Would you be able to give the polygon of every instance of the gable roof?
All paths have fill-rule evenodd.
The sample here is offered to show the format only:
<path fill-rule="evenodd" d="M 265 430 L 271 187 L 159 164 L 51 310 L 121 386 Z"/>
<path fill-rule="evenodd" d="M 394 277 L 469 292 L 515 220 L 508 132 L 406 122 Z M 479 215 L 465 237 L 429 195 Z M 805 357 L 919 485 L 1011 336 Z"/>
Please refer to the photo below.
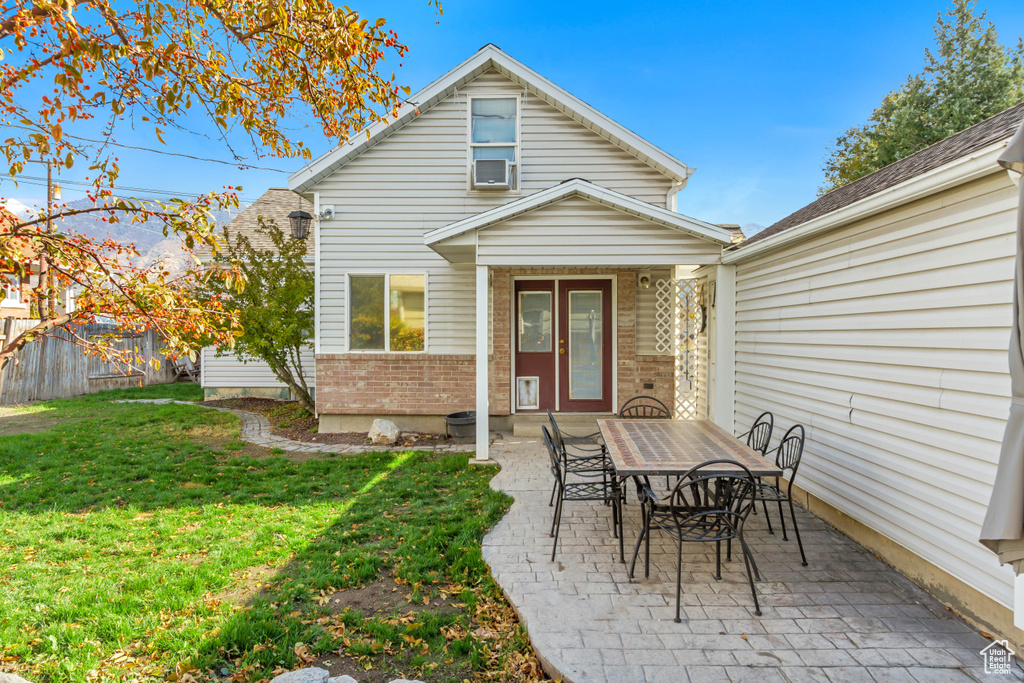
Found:
<path fill-rule="evenodd" d="M 680 232 L 724 245 L 731 244 L 731 232 L 726 229 L 659 207 L 579 178 L 575 178 L 519 199 L 426 233 L 424 240 L 427 246 L 432 246 L 474 230 L 484 229 L 509 219 L 572 197 L 581 197 Z"/>
<path fill-rule="evenodd" d="M 466 60 L 409 98 L 399 109 L 397 119 L 389 124 L 380 122 L 353 136 L 350 141 L 319 157 L 289 177 L 289 187 L 296 192 L 306 192 L 327 176 L 382 140 L 399 130 L 421 113 L 453 94 L 459 88 L 491 69 L 495 69 L 549 104 L 629 153 L 679 183 L 684 182 L 695 170 L 603 114 L 505 53 L 492 44 L 488 44 Z"/>
<path fill-rule="evenodd" d="M 1024 119 L 1024 103 L 1021 103 L 861 178 L 830 192 L 740 243 L 737 248 L 743 248 L 847 206 L 933 170 L 945 164 L 973 153 L 1000 141 L 1010 138 Z"/>
<path fill-rule="evenodd" d="M 265 235 L 258 232 L 260 216 L 273 221 L 279 228 L 288 233 L 290 229 L 288 214 L 299 209 L 313 213 L 313 204 L 287 188 L 270 188 L 254 202 L 228 223 L 224 229 L 233 241 L 239 234 L 244 234 L 255 248 L 263 250 L 274 248 L 271 240 Z M 310 261 L 315 253 L 315 230 L 310 230 L 306 243 L 306 260 Z M 196 253 L 201 260 L 208 260 L 213 254 L 209 246 L 204 245 Z"/>

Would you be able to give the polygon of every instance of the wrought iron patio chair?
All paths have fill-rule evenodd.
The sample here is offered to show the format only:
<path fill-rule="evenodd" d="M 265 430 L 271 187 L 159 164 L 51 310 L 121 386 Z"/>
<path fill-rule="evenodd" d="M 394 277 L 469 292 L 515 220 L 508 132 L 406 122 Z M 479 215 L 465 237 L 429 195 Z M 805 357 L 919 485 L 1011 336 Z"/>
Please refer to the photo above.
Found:
<path fill-rule="evenodd" d="M 628 400 L 621 408 L 618 415 L 620 418 L 655 419 L 671 419 L 671 412 L 665 404 L 660 400 L 650 396 L 638 396 Z M 671 487 L 670 478 L 666 475 L 666 488 Z"/>
<path fill-rule="evenodd" d="M 769 533 L 774 534 L 767 508 L 767 502 L 777 501 L 784 542 L 788 540 L 782 503 L 787 502 L 790 510 L 793 527 L 800 553 L 803 566 L 808 566 L 797 524 L 792 497 L 792 488 L 802 457 L 805 439 L 805 431 L 802 425 L 796 424 L 787 431 L 777 448 L 773 452 L 776 466 L 783 471 L 783 475 L 789 472 L 785 490 L 782 490 L 782 483 L 778 477 L 774 478 L 774 483 L 764 481 L 758 477 L 755 494 L 757 499 L 761 500 L 765 513 Z"/>
<path fill-rule="evenodd" d="M 680 622 L 682 563 L 682 546 L 688 542 L 716 543 L 716 579 L 721 580 L 721 544 L 736 539 L 742 547 L 744 562 L 757 616 L 761 615 L 754 579 L 758 574 L 757 568 L 743 535 L 743 527 L 754 501 L 755 478 L 745 466 L 732 460 L 716 460 L 702 463 L 683 475 L 669 494 L 662 497 L 655 493 L 647 481 L 637 481 L 641 499 L 642 529 L 634 551 L 628 575 L 633 578 L 641 544 L 645 545 L 645 578 L 649 578 L 650 562 L 650 536 L 653 527 L 657 527 L 669 534 L 678 543 L 677 558 L 676 623 Z M 726 463 L 738 469 L 734 472 L 723 473 L 720 466 Z"/>
<path fill-rule="evenodd" d="M 774 415 L 770 412 L 766 411 L 759 415 L 748 431 L 738 436 L 739 439 L 745 439 L 748 446 L 754 450 L 759 452 L 763 455 L 767 455 L 774 426 Z"/>
<path fill-rule="evenodd" d="M 567 434 L 560 429 L 551 411 L 547 411 L 551 428 L 551 434 L 556 448 L 566 452 L 570 467 L 587 469 L 604 468 L 614 477 L 613 469 L 607 455 L 607 451 L 601 438 L 600 432 L 583 436 Z M 554 482 L 548 506 L 553 506 L 558 482 Z"/>
<path fill-rule="evenodd" d="M 671 418 L 671 412 L 663 402 L 656 398 L 649 396 L 638 396 L 628 400 L 622 407 L 617 415 L 621 418 L 662 419 L 667 419 Z"/>
<path fill-rule="evenodd" d="M 556 505 L 550 534 L 554 539 L 552 549 L 552 561 L 554 561 L 557 549 L 563 504 L 567 501 L 595 501 L 610 502 L 612 509 L 613 534 L 619 541 L 620 561 L 624 563 L 624 547 L 621 508 L 621 495 L 618 480 L 613 476 L 609 477 L 604 470 L 573 468 L 564 450 L 557 447 L 553 438 L 546 426 L 542 426 L 543 439 L 549 454 L 551 470 L 556 486 Z"/>

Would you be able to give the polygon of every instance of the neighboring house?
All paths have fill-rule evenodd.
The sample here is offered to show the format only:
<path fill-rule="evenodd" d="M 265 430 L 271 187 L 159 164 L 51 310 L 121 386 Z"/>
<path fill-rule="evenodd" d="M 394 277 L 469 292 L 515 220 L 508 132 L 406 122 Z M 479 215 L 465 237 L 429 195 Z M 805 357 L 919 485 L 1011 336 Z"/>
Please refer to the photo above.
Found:
<path fill-rule="evenodd" d="M 201 384 L 207 399 L 250 396 L 288 399 L 291 391 L 278 379 L 264 362 L 258 360 L 240 361 L 232 351 L 217 352 L 215 348 L 207 348 L 202 351 L 201 370 Z M 238 235 L 245 235 L 256 248 L 266 249 L 272 246 L 270 240 L 258 231 L 260 217 L 273 222 L 287 234 L 289 227 L 288 214 L 297 210 L 312 211 L 312 204 L 286 188 L 271 188 L 252 204 L 247 207 L 226 226 L 225 232 L 233 242 Z M 311 369 L 306 381 L 311 390 L 315 388 L 315 377 L 312 371 L 315 365 L 312 346 L 302 357 L 303 367 Z M 311 235 L 307 244 L 307 263 L 311 269 L 314 264 L 313 255 L 316 249 L 316 237 Z M 209 261 L 212 253 L 207 246 L 197 252 L 202 261 Z"/>
<path fill-rule="evenodd" d="M 806 493 L 803 503 L 952 605 L 1012 642 L 1024 643 L 1024 632 L 1013 626 L 1015 598 L 1023 608 L 1024 593 L 1008 567 L 999 567 L 996 556 L 978 542 L 996 471 L 1010 400 L 1007 347 L 1013 312 L 1016 186 L 995 161 L 1024 117 L 1023 103 L 821 198 L 725 253 L 721 266 L 698 273 L 717 283 L 718 302 L 711 325 L 712 349 L 721 351 L 717 363 L 735 367 L 711 380 L 711 417 L 742 432 L 762 410 L 772 410 L 781 429 L 797 422 L 808 426 L 806 451 L 797 482 Z"/>
<path fill-rule="evenodd" d="M 25 319 L 30 318 L 29 296 L 31 291 L 32 277 L 38 275 L 39 269 L 37 260 L 33 260 L 29 267 L 30 273 L 28 278 L 23 278 L 11 271 L 0 272 L 0 321 L 4 318 L 12 318 Z M 0 225 L 10 225 L 9 230 L 22 221 L 19 217 L 5 208 L 0 206 Z M 33 251 L 23 247 L 21 251 L 24 258 L 32 259 L 35 255 Z"/>

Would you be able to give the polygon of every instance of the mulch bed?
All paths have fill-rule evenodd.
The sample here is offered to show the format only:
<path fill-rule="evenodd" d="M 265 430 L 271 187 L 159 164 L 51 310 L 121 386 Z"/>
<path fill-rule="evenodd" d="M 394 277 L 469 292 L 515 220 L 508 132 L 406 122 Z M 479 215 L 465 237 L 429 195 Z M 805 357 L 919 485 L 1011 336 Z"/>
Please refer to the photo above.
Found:
<path fill-rule="evenodd" d="M 367 432 L 353 432 L 322 434 L 318 432 L 318 420 L 300 407 L 296 402 L 261 398 L 234 398 L 206 401 L 204 405 L 228 408 L 260 414 L 268 418 L 274 435 L 302 442 L 322 444 L 353 445 L 366 445 L 370 443 Z M 443 434 L 422 434 L 403 432 L 396 446 L 430 448 L 440 444 L 452 444 L 452 439 Z"/>

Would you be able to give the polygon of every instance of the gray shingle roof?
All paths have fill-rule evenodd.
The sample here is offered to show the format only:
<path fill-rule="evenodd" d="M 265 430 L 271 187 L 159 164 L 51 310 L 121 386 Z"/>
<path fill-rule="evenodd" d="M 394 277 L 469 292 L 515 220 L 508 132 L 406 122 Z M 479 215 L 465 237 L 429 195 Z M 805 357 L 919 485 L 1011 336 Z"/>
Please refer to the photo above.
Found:
<path fill-rule="evenodd" d="M 313 204 L 287 188 L 270 188 L 252 204 L 246 208 L 228 224 L 227 229 L 232 241 L 240 234 L 246 235 L 255 248 L 266 249 L 273 247 L 271 241 L 264 235 L 256 231 L 259 226 L 258 217 L 262 215 L 265 220 L 273 220 L 276 225 L 286 233 L 290 230 L 288 214 L 299 209 L 313 213 Z M 306 256 L 312 258 L 315 252 L 315 232 L 311 229 L 306 244 Z M 211 254 L 210 248 L 203 247 L 197 254 L 200 258 L 208 258 Z"/>
<path fill-rule="evenodd" d="M 849 205 L 995 143 L 1012 137 L 1024 117 L 1024 103 L 1020 103 L 932 145 L 827 194 L 752 236 L 738 245 L 740 249 Z"/>

